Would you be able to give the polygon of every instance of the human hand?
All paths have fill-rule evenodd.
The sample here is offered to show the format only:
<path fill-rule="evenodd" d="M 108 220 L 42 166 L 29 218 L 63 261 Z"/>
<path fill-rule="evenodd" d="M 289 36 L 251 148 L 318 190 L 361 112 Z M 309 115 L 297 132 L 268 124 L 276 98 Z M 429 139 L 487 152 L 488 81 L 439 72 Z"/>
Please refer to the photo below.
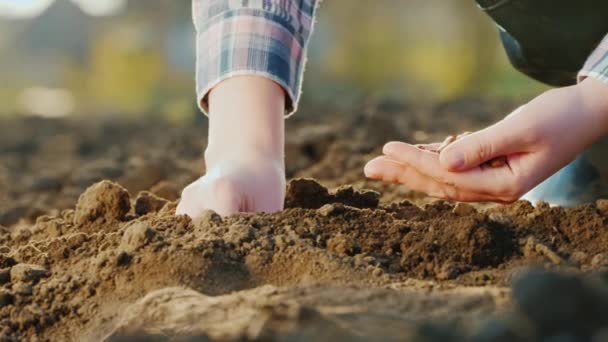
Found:
<path fill-rule="evenodd" d="M 383 150 L 384 155 L 376 158 L 366 165 L 365 174 L 371 178 L 403 183 L 412 189 L 427 193 L 431 196 L 462 201 L 480 201 L 513 202 L 548 177 L 566 165 L 595 141 L 608 133 L 608 86 L 594 79 L 588 79 L 576 86 L 557 89 L 546 92 L 492 126 L 459 139 L 448 146 L 439 154 L 405 143 L 393 142 L 386 144 Z M 486 163 L 498 157 L 506 157 L 506 163 L 499 167 L 491 167 Z"/>
<path fill-rule="evenodd" d="M 285 176 L 283 162 L 268 161 L 262 158 L 250 158 L 250 160 L 242 161 L 227 161 L 221 162 L 208 169 L 205 175 L 189 185 L 183 190 L 181 198 L 175 213 L 181 215 L 187 215 L 193 218 L 197 218 L 206 210 L 212 210 L 221 215 L 225 216 L 240 212 L 260 212 L 273 213 L 283 209 L 285 192 Z"/>

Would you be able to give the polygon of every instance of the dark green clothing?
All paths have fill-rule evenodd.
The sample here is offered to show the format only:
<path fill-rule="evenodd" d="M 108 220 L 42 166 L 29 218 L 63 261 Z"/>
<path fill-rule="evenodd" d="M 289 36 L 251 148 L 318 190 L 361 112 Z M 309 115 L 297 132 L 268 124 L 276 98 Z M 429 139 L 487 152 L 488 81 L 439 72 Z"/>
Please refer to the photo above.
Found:
<path fill-rule="evenodd" d="M 556 86 L 563 86 L 575 84 L 577 74 L 596 47 L 608 32 L 608 0 L 477 0 L 480 8 L 493 18 L 499 27 L 500 34 L 507 53 L 513 65 L 523 73 L 539 81 Z"/>

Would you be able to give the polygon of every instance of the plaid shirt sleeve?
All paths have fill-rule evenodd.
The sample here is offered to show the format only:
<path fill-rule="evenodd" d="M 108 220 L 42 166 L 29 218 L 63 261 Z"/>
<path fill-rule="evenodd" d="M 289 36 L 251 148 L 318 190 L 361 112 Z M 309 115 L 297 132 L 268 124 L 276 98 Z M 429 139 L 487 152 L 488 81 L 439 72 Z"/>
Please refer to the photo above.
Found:
<path fill-rule="evenodd" d="M 313 26 L 317 0 L 192 0 L 193 19 L 196 31 L 197 49 L 196 48 L 197 64 L 196 71 L 198 103 L 204 112 L 208 113 L 208 101 L 207 96 L 210 90 L 223 80 L 238 75 L 258 75 L 273 80 L 283 87 L 287 95 L 285 114 L 292 114 L 296 109 L 301 90 L 302 75 L 306 58 L 306 49 Z"/>
<path fill-rule="evenodd" d="M 590 56 L 586 62 L 582 69 L 579 73 L 579 81 L 587 77 L 592 77 L 600 80 L 604 82 L 608 83 L 608 34 Z"/>

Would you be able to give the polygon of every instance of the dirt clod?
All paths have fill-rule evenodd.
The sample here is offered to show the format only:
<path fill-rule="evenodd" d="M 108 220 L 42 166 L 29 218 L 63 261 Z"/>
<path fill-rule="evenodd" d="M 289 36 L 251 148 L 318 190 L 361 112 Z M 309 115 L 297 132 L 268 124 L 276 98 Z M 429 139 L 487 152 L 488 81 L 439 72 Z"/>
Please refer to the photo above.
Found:
<path fill-rule="evenodd" d="M 129 194 L 124 188 L 117 184 L 107 181 L 103 181 L 90 186 L 80 197 L 76 205 L 74 216 L 74 224 L 81 225 L 100 219 L 110 222 L 118 220 L 123 220 L 131 208 Z"/>
<path fill-rule="evenodd" d="M 137 196 L 135 202 L 134 208 L 137 215 L 141 216 L 150 213 L 159 211 L 169 202 L 162 198 L 158 197 L 152 193 L 147 191 L 141 191 Z"/>

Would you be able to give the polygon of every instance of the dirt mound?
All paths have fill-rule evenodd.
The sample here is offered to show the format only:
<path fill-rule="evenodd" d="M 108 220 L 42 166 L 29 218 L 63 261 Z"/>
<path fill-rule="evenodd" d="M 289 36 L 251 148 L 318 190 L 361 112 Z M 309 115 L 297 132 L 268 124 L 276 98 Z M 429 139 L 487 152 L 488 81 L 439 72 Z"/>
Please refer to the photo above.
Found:
<path fill-rule="evenodd" d="M 521 341 L 540 340 L 607 340 L 606 270 L 608 266 L 608 201 L 567 209 L 518 202 L 508 206 L 470 205 L 433 200 L 404 188 L 363 178 L 362 167 L 390 138 L 422 143 L 443 139 L 446 135 L 481 128 L 514 107 L 470 98 L 433 106 L 411 105 L 381 101 L 339 114 L 326 109 L 300 114 L 287 121 L 286 161 L 288 177 L 308 177 L 292 181 L 287 188 L 286 210 L 276 214 L 240 214 L 225 219 L 210 211 L 195 221 L 173 214 L 181 188 L 204 173 L 202 132 L 206 130 L 202 120 L 186 127 L 175 127 L 159 120 L 64 120 L 18 119 L 0 122 L 0 341 L 29 340 L 58 341 L 309 340 Z M 542 269 L 529 274 L 531 264 Z"/>
<path fill-rule="evenodd" d="M 463 296 L 455 285 L 503 285 L 518 272 L 519 266 L 536 264 L 580 270 L 598 270 L 607 265 L 608 219 L 602 203 L 571 209 L 531 206 L 526 202 L 480 211 L 470 206 L 439 201 L 421 208 L 407 201 L 388 205 L 378 204 L 379 193 L 345 187 L 330 191 L 310 178 L 292 181 L 288 188 L 285 211 L 275 214 L 239 214 L 225 219 L 210 211 L 194 222 L 187 217 L 174 215 L 175 203 L 144 192 L 132 200 L 124 188 L 107 180 L 93 185 L 82 194 L 74 210 L 65 210 L 56 216 L 42 216 L 32 225 L 0 230 L 0 323 L 0 340 L 41 338 L 51 340 L 99 339 L 107 335 L 110 341 L 132 340 L 136 336 L 158 339 L 173 335 L 224 340 L 246 339 L 357 339 L 450 338 L 487 332 L 470 324 L 508 307 L 505 293 L 493 287 Z M 533 282 L 532 288 L 515 286 L 515 298 L 523 303 L 536 300 L 551 281 Z M 522 311 L 533 319 L 530 335 L 550 331 L 532 305 L 522 304 Z M 600 319 L 583 326 L 572 324 L 574 333 L 592 335 L 606 322 Z M 553 292 L 559 299 L 565 292 L 586 293 L 586 283 L 568 278 L 564 283 L 575 288 Z M 464 305 L 463 300 L 472 307 L 464 316 L 456 316 L 440 308 Z M 439 318 L 459 326 L 458 331 L 434 324 L 427 332 L 424 322 Z M 376 308 L 363 301 L 361 295 L 381 298 Z M 585 303 L 602 298 L 598 290 L 579 300 Z M 378 327 L 390 322 L 402 324 L 380 332 Z M 429 297 L 420 295 L 424 288 L 437 290 Z M 558 305 L 579 307 L 575 299 Z M 564 315 L 579 314 L 565 309 Z M 315 287 L 318 282 L 332 286 Z M 337 296 L 327 303 L 329 294 Z"/>

